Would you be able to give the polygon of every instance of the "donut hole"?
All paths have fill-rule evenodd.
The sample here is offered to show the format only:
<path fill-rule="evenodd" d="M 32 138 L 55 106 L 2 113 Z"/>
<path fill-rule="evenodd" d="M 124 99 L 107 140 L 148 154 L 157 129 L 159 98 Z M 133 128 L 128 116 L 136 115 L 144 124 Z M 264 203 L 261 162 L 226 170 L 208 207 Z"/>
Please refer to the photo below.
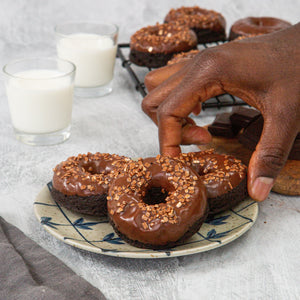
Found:
<path fill-rule="evenodd" d="M 252 21 L 253 24 L 258 27 L 267 27 L 276 25 L 276 24 L 273 19 L 267 18 L 253 18 Z"/>
<path fill-rule="evenodd" d="M 98 173 L 94 165 L 92 164 L 87 165 L 83 166 L 84 170 L 92 175 L 98 174 Z"/>
<path fill-rule="evenodd" d="M 85 171 L 86 172 L 92 175 L 101 174 L 105 175 L 112 171 L 111 170 L 108 166 L 105 166 L 96 161 L 94 162 L 90 162 L 82 164 L 81 166 Z"/>
<path fill-rule="evenodd" d="M 148 205 L 153 205 L 162 203 L 166 203 L 166 198 L 167 198 L 169 194 L 168 191 L 161 187 L 150 187 L 146 192 L 146 193 L 143 199 L 143 202 Z"/>

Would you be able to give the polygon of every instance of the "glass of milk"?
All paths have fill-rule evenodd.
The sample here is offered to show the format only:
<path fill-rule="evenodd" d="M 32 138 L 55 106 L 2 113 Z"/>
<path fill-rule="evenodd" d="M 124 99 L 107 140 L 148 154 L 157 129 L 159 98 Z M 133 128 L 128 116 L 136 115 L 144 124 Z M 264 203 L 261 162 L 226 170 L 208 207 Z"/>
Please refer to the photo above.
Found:
<path fill-rule="evenodd" d="M 93 97 L 104 96 L 112 91 L 112 84 L 117 47 L 118 27 L 114 24 L 104 23 L 70 22 L 55 26 L 57 51 L 58 57 L 72 62 L 76 65 L 75 88 L 75 95 L 81 97 Z"/>
<path fill-rule="evenodd" d="M 5 75 L 5 82 L 10 114 L 16 138 L 24 143 L 37 146 L 42 145 L 49 145 L 61 143 L 70 137 L 72 110 L 75 70 L 75 65 L 70 62 L 54 58 L 31 58 L 17 61 L 8 64 L 4 66 L 3 71 Z"/>

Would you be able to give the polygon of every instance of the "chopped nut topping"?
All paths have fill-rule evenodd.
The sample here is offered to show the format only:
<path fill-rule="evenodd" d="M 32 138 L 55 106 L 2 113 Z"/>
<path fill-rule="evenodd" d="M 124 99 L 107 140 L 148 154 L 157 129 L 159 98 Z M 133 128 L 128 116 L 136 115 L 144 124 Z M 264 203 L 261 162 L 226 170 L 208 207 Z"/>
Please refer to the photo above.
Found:
<path fill-rule="evenodd" d="M 94 154 L 90 153 L 84 154 L 80 154 L 76 156 L 70 156 L 67 160 L 62 162 L 54 168 L 54 176 L 57 176 L 55 181 L 60 191 L 69 191 L 74 192 L 78 189 L 82 190 L 88 191 L 92 194 L 96 192 L 102 192 L 108 188 L 108 184 L 119 174 L 119 168 L 123 168 L 131 160 L 128 158 L 114 154 L 102 153 L 98 152 Z M 102 161 L 102 164 L 107 164 L 111 171 L 106 174 L 106 173 L 97 167 L 96 161 Z"/>
<path fill-rule="evenodd" d="M 159 24 L 142 28 L 132 35 L 130 43 L 131 48 L 137 47 L 137 48 L 141 47 L 145 49 L 145 51 L 156 53 L 160 52 L 167 53 L 176 51 L 176 46 L 179 40 L 182 46 L 184 51 L 190 50 L 192 47 L 197 45 L 197 38 L 194 32 L 189 29 L 186 25 L 174 24 L 165 24 Z"/>

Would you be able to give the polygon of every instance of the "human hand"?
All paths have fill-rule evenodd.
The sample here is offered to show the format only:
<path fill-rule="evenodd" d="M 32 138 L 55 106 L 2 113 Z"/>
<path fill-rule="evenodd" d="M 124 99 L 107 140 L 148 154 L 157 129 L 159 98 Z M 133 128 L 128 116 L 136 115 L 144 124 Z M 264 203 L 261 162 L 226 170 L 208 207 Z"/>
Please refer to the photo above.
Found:
<path fill-rule="evenodd" d="M 275 33 L 244 40 L 232 42 L 202 51 L 193 59 L 182 63 L 177 69 L 171 66 L 168 73 L 168 67 L 164 68 L 160 78 L 161 84 L 155 88 L 144 98 L 142 105 L 143 110 L 158 125 L 159 131 L 160 152 L 164 155 L 175 156 L 180 153 L 180 144 L 197 144 L 210 142 L 210 134 L 203 128 L 199 127 L 188 117 L 190 113 L 199 113 L 201 109 L 201 103 L 220 94 L 229 93 L 242 99 L 250 105 L 260 110 L 264 118 L 264 128 L 259 142 L 250 160 L 248 171 L 248 190 L 251 197 L 259 202 L 266 199 L 272 187 L 276 177 L 286 162 L 290 150 L 297 134 L 300 130 L 300 23 L 288 29 Z"/>

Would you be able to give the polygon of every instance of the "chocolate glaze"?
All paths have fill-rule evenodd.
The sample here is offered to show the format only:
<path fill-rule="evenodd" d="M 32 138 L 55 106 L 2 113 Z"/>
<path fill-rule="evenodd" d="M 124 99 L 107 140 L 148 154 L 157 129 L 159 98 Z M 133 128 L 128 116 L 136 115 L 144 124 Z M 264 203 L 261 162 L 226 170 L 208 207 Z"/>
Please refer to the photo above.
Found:
<path fill-rule="evenodd" d="M 142 28 L 135 33 L 131 36 L 130 45 L 130 49 L 133 50 L 154 54 L 157 53 L 162 53 L 166 54 L 171 53 L 177 53 L 190 50 L 196 47 L 197 43 L 197 38 L 194 32 L 186 26 L 181 26 L 173 24 L 158 24 L 156 25 Z"/>
<path fill-rule="evenodd" d="M 53 187 L 57 190 L 66 195 L 89 196 L 99 194 L 106 194 L 111 180 L 117 176 L 119 172 L 130 159 L 125 157 L 106 153 L 97 153 L 93 154 L 89 153 L 71 157 L 57 165 L 54 169 L 53 182 Z"/>
<path fill-rule="evenodd" d="M 235 39 L 241 36 L 256 35 L 266 34 L 284 29 L 290 27 L 292 24 L 286 21 L 277 18 L 267 17 L 246 17 L 248 18 L 241 19 L 235 22 L 232 26 L 230 30 L 229 40 Z"/>
<path fill-rule="evenodd" d="M 111 222 L 113 222 L 115 228 L 129 239 L 134 241 L 137 240 L 141 244 L 156 246 L 161 246 L 169 244 L 178 240 L 200 219 L 207 213 L 207 206 L 206 191 L 204 185 L 199 181 L 196 173 L 186 165 L 167 157 L 158 156 L 155 158 L 141 159 L 137 162 L 128 163 L 127 167 L 111 185 L 107 199 L 108 212 Z M 168 192 L 168 195 L 163 203 L 151 205 L 144 203 L 143 198 L 150 187 L 160 187 Z"/>
<path fill-rule="evenodd" d="M 191 59 L 195 57 L 200 51 L 201 50 L 191 50 L 187 52 L 181 52 L 183 53 L 176 54 L 169 60 L 167 64 L 170 65 L 180 62 L 184 60 Z"/>
<path fill-rule="evenodd" d="M 225 32 L 226 22 L 223 16 L 219 13 L 215 11 L 203 9 L 197 6 L 192 7 L 181 7 L 177 9 L 171 9 L 165 18 L 164 23 L 174 23 L 182 25 L 187 25 L 191 29 L 195 31 L 197 35 L 199 43 L 204 42 L 211 42 L 219 40 L 224 40 L 226 35 Z M 210 32 L 213 37 L 211 40 L 207 39 L 209 34 Z M 219 35 L 213 36 L 216 32 Z M 205 41 L 201 40 L 205 37 Z"/>
<path fill-rule="evenodd" d="M 225 211 L 234 207 L 242 201 L 248 196 L 247 183 L 247 178 L 245 177 L 238 186 L 237 186 L 231 190 L 224 194 L 216 197 L 214 198 L 210 198 L 208 199 L 209 207 L 209 213 L 208 218 L 212 217 L 211 216 L 219 213 Z"/>
<path fill-rule="evenodd" d="M 246 166 L 239 160 L 229 155 L 224 155 L 213 153 L 213 150 L 209 150 L 205 151 L 199 152 L 182 153 L 179 157 L 179 159 L 185 162 L 189 166 L 193 168 L 199 175 L 207 189 L 207 195 L 208 199 L 217 197 L 225 194 L 233 189 L 239 185 L 243 180 L 246 176 Z"/>
<path fill-rule="evenodd" d="M 128 238 L 128 237 L 118 230 L 114 223 L 110 220 L 110 222 L 115 231 L 120 237 L 123 240 L 132 245 L 136 247 L 154 249 L 158 250 L 161 249 L 170 249 L 183 243 L 197 232 L 198 232 L 200 228 L 204 222 L 207 218 L 207 213 L 205 213 L 202 217 L 193 224 L 184 235 L 180 237 L 177 241 L 171 241 L 168 243 L 163 245 L 159 245 L 155 244 L 155 245 L 147 243 L 147 244 L 141 242 L 137 240 L 132 240 Z"/>

